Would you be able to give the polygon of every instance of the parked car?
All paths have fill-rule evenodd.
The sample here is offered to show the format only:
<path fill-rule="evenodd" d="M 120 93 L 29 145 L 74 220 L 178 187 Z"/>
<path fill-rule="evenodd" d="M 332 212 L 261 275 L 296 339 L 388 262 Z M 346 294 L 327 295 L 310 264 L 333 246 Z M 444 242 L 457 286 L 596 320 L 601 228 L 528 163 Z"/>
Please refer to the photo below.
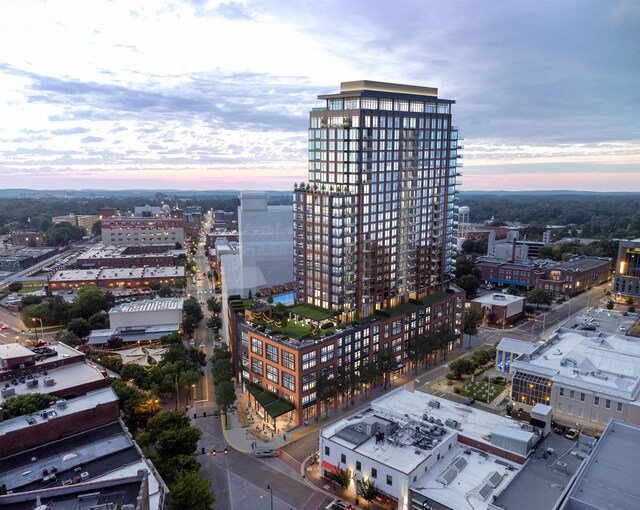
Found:
<path fill-rule="evenodd" d="M 463 402 L 466 405 L 472 405 L 475 401 L 475 397 L 471 396 L 467 397 L 466 397 Z"/>
<path fill-rule="evenodd" d="M 5 330 L 9 328 L 10 327 L 6 324 L 2 324 L 0 327 L 0 329 Z"/>
<path fill-rule="evenodd" d="M 565 436 L 567 439 L 574 440 L 578 437 L 579 433 L 579 432 L 577 429 L 571 428 L 565 433 Z"/>
<path fill-rule="evenodd" d="M 597 321 L 592 321 L 587 324 L 597 327 L 601 326 L 600 325 Z"/>
<path fill-rule="evenodd" d="M 336 510 L 352 510 L 352 505 L 347 502 L 341 500 L 337 500 L 332 504 L 331 509 Z"/>
<path fill-rule="evenodd" d="M 592 324 L 584 324 L 581 329 L 584 330 L 590 331 L 594 331 L 596 330 L 596 326 Z"/>
<path fill-rule="evenodd" d="M 561 425 L 556 425 L 554 429 L 554 432 L 558 434 L 564 435 L 565 432 L 567 428 Z"/>
<path fill-rule="evenodd" d="M 253 455 L 257 457 L 275 457 L 280 455 L 281 454 L 280 450 L 275 449 L 261 448 L 253 451 Z"/>
<path fill-rule="evenodd" d="M 624 332 L 628 331 L 627 330 L 627 327 L 625 325 L 621 325 L 618 327 L 619 331 Z"/>

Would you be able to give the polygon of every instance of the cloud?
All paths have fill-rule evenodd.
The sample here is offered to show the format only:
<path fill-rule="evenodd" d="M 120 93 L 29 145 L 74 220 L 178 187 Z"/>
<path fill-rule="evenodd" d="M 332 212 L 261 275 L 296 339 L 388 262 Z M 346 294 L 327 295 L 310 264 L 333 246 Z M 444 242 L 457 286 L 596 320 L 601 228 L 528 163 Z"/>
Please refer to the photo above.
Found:
<path fill-rule="evenodd" d="M 85 144 L 88 143 L 95 143 L 105 141 L 105 138 L 93 136 L 89 136 L 81 138 L 81 142 Z"/>
<path fill-rule="evenodd" d="M 90 131 L 90 129 L 81 127 L 75 127 L 71 128 L 61 129 L 52 130 L 51 133 L 58 136 L 65 135 L 82 134 Z"/>

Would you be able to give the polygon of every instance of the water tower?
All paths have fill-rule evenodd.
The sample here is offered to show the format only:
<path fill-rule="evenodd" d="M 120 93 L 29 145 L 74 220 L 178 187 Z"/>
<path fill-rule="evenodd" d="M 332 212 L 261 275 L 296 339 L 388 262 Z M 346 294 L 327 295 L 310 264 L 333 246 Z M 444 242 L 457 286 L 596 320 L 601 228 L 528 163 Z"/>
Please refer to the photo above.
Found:
<path fill-rule="evenodd" d="M 465 240 L 467 239 L 469 231 L 469 224 L 470 208 L 467 206 L 460 206 L 458 212 L 458 218 L 457 241 L 457 247 L 458 251 L 462 251 L 462 246 Z"/>

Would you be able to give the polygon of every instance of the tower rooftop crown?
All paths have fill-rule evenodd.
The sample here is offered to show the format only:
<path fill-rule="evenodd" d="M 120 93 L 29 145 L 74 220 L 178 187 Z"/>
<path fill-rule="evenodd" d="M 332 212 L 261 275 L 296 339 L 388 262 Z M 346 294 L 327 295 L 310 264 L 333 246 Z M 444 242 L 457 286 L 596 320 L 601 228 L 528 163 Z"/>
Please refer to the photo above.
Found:
<path fill-rule="evenodd" d="M 357 92 L 366 90 L 371 91 L 385 92 L 405 94 L 418 95 L 433 97 L 437 97 L 438 93 L 438 88 L 391 83 L 366 80 L 359 80 L 357 81 L 341 82 L 341 93 L 353 92 Z"/>

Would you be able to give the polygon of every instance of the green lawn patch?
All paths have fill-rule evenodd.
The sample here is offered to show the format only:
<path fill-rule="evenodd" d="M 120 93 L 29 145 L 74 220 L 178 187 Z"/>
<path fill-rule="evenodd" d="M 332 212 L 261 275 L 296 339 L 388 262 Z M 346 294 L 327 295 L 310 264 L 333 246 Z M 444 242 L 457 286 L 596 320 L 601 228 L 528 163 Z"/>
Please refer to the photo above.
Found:
<path fill-rule="evenodd" d="M 404 303 L 406 304 L 401 304 L 397 306 L 390 309 L 387 309 L 386 312 L 392 317 L 398 315 L 400 315 L 404 313 L 417 308 L 417 305 L 410 303 Z"/>
<path fill-rule="evenodd" d="M 467 382 L 462 388 L 461 393 L 466 396 L 473 396 L 477 400 L 485 402 L 492 402 L 501 392 L 505 390 L 506 385 L 492 383 L 490 387 L 488 382 L 483 381 Z M 489 393 L 489 397 L 487 400 L 487 391 Z"/>
<path fill-rule="evenodd" d="M 306 335 L 311 334 L 311 326 L 300 323 L 296 323 L 292 321 L 289 321 L 283 332 L 287 334 L 290 338 L 299 339 Z"/>
<path fill-rule="evenodd" d="M 288 309 L 288 311 L 295 314 L 317 321 L 323 321 L 331 318 L 332 314 L 329 312 L 323 311 L 313 308 L 308 307 L 304 305 L 296 305 Z"/>
<path fill-rule="evenodd" d="M 374 315 L 376 314 L 372 314 L 365 317 L 358 318 L 356 321 L 359 324 L 364 324 L 375 321 L 380 319 L 380 316 Z"/>
<path fill-rule="evenodd" d="M 42 284 L 37 284 L 35 285 L 24 285 L 22 289 L 17 293 L 20 295 L 27 294 L 32 292 L 39 291 L 44 289 L 44 285 Z"/>
<path fill-rule="evenodd" d="M 445 292 L 436 292 L 428 296 L 419 299 L 420 303 L 421 302 L 425 305 L 430 305 L 434 303 L 442 300 L 448 297 L 452 297 L 450 296 L 452 295 Z"/>

